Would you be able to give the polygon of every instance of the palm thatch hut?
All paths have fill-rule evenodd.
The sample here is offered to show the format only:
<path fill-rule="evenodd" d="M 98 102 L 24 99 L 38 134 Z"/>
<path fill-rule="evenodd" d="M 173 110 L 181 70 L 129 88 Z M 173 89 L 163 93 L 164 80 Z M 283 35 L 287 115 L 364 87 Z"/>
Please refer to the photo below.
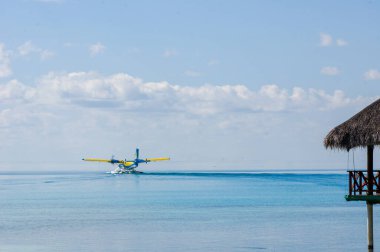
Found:
<path fill-rule="evenodd" d="M 331 130 L 324 140 L 324 144 L 326 148 L 333 148 L 349 150 L 356 147 L 365 147 L 369 146 L 380 145 L 380 99 L 378 99 L 348 120 Z"/>
<path fill-rule="evenodd" d="M 363 148 L 367 148 L 367 169 L 360 171 L 348 171 L 349 175 L 349 193 L 346 197 L 346 200 L 351 201 L 361 200 L 367 202 L 367 221 L 368 243 L 368 251 L 373 251 L 373 204 L 380 203 L 380 170 L 374 171 L 373 168 L 373 153 L 375 145 L 380 145 L 380 99 L 378 99 L 348 120 L 331 130 L 325 138 L 324 141 L 324 145 L 326 148 L 347 150 L 358 147 Z"/>

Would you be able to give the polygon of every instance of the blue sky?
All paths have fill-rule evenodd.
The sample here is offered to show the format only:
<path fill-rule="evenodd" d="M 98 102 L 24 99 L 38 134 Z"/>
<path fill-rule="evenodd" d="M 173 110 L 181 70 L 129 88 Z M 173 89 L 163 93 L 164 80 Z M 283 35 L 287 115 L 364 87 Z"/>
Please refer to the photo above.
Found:
<path fill-rule="evenodd" d="M 322 140 L 329 130 L 377 98 L 380 90 L 380 31 L 378 27 L 380 16 L 380 3 L 372 1 L 121 1 L 24 0 L 1 2 L 0 7 L 0 135 L 3 145 L 0 149 L 0 168 L 4 170 L 12 168 L 23 169 L 84 169 L 88 166 L 78 163 L 82 156 L 129 156 L 137 145 L 148 155 L 170 155 L 174 160 L 169 164 L 157 164 L 158 169 L 291 169 L 340 168 L 346 165 L 347 154 L 323 150 Z M 357 160 L 364 163 L 359 150 Z"/>

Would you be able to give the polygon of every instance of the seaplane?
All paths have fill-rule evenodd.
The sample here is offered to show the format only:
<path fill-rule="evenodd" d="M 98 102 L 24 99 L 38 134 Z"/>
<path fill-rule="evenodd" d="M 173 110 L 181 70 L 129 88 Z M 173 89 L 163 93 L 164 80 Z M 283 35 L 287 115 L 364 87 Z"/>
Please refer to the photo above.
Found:
<path fill-rule="evenodd" d="M 170 157 L 150 158 L 140 159 L 139 156 L 139 150 L 137 147 L 135 155 L 135 159 L 131 160 L 125 160 L 127 159 L 122 160 L 114 159 L 114 156 L 110 159 L 85 158 L 81 159 L 84 161 L 98 162 L 102 162 L 109 163 L 113 165 L 118 164 L 117 168 L 110 172 L 112 174 L 136 174 L 143 173 L 143 172 L 135 170 L 141 162 L 142 163 L 146 163 L 150 162 L 163 161 L 170 160 Z"/>

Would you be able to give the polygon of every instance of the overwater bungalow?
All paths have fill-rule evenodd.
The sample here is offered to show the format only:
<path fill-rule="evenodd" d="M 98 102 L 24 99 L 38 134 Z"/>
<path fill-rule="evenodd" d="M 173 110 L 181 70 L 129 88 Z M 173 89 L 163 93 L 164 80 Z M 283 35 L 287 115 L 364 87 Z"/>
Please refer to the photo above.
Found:
<path fill-rule="evenodd" d="M 373 170 L 373 161 L 374 145 L 380 145 L 380 99 L 378 99 L 348 120 L 331 130 L 323 141 L 326 148 L 346 150 L 347 151 L 354 148 L 367 148 L 367 170 L 348 170 L 348 193 L 346 196 L 346 200 L 351 201 L 366 201 L 367 207 L 367 221 L 368 243 L 368 251 L 373 251 L 373 204 L 380 203 L 380 170 Z"/>

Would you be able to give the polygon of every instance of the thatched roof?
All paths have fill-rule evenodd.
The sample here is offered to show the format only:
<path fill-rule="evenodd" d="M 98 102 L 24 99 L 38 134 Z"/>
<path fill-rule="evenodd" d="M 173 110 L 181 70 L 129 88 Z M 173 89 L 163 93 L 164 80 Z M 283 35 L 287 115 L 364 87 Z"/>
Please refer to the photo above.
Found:
<path fill-rule="evenodd" d="M 380 99 L 378 99 L 348 120 L 331 130 L 324 140 L 324 144 L 326 148 L 335 148 L 348 150 L 352 148 L 359 147 L 365 147 L 369 145 L 380 145 Z"/>

